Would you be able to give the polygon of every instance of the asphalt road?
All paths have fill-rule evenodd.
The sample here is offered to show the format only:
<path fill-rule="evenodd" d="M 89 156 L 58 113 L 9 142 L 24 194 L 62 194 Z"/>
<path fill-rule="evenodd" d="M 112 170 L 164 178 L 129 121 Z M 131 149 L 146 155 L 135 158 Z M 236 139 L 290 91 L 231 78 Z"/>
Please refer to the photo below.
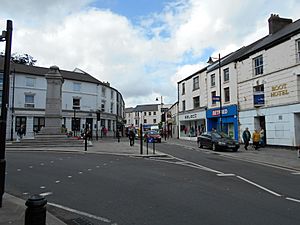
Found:
<path fill-rule="evenodd" d="M 171 146 L 163 144 L 158 147 L 163 151 L 170 153 L 179 158 L 162 158 L 148 159 L 119 156 L 94 154 L 29 152 L 7 152 L 7 165 L 6 188 L 7 192 L 25 199 L 32 194 L 45 194 L 49 204 L 49 210 L 70 224 L 151 225 L 212 225 L 216 224 L 229 225 L 255 225 L 259 224 L 268 225 L 299 224 L 300 214 L 299 176 L 291 174 L 291 172 L 221 157 L 217 155 L 183 148 L 178 146 Z"/>

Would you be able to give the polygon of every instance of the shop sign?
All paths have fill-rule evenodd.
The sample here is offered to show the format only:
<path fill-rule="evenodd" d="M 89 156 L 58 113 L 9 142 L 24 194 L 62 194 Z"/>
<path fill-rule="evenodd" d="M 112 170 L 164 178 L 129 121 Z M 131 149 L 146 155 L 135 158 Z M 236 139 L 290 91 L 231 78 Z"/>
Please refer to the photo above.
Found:
<path fill-rule="evenodd" d="M 220 114 L 220 110 L 219 109 L 217 110 L 213 110 L 212 112 L 212 116 L 219 116 Z M 226 108 L 224 109 L 222 109 L 222 115 L 226 115 L 228 113 L 228 109 Z"/>
<path fill-rule="evenodd" d="M 271 97 L 275 97 L 284 95 L 288 95 L 289 93 L 287 89 L 287 84 L 285 83 L 282 84 L 273 86 L 272 87 Z"/>
<path fill-rule="evenodd" d="M 185 115 L 185 120 L 196 119 L 197 118 L 197 114 L 196 113 L 194 114 Z"/>

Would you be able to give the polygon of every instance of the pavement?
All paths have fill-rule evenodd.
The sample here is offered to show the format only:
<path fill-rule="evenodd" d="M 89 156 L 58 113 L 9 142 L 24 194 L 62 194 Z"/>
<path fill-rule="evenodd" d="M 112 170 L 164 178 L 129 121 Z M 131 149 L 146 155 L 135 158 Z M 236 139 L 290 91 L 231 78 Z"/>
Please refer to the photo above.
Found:
<path fill-rule="evenodd" d="M 88 146 L 86 152 L 83 143 L 81 147 L 70 147 L 72 148 L 65 147 L 21 148 L 7 148 L 6 152 L 21 151 L 46 151 L 69 152 L 78 152 L 90 154 L 105 154 L 122 155 L 134 157 L 163 157 L 167 155 L 159 151 L 159 143 L 155 143 L 155 153 L 153 150 L 153 144 L 149 142 L 148 151 L 144 143 L 143 154 L 140 153 L 140 141 L 137 139 L 134 146 L 129 146 L 129 142 L 127 138 L 121 138 L 120 142 L 112 138 L 103 138 L 97 141 L 92 141 L 92 146 Z M 267 146 L 258 150 L 251 148 L 246 151 L 242 145 L 238 152 L 213 152 L 223 157 L 235 158 L 235 159 L 277 167 L 294 171 L 300 173 L 300 159 L 297 150 L 289 148 Z M 0 208 L 0 225 L 12 224 L 15 225 L 24 225 L 25 211 L 26 208 L 24 200 L 15 197 L 6 193 L 3 196 L 3 201 L 2 208 Z M 198 148 L 196 142 L 192 141 L 184 140 L 173 138 L 169 138 L 169 139 L 161 141 L 173 145 L 181 146 L 188 149 L 198 151 L 211 152 L 211 150 Z M 66 224 L 47 212 L 46 225 L 61 225 Z"/>

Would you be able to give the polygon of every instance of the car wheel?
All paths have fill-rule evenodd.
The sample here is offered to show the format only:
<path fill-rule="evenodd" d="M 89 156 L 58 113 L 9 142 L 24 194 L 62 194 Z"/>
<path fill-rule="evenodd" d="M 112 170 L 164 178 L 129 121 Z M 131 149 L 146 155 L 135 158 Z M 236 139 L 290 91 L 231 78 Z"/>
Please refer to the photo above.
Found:
<path fill-rule="evenodd" d="M 215 143 L 212 143 L 212 150 L 215 151 L 216 151 L 216 147 Z"/>
<path fill-rule="evenodd" d="M 234 147 L 233 152 L 237 152 L 239 148 L 235 148 Z"/>

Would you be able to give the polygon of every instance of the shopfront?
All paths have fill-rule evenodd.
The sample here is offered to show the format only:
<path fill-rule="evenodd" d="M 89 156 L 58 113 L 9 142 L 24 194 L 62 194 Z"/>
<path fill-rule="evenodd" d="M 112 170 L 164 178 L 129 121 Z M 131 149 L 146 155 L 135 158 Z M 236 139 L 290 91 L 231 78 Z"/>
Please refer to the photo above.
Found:
<path fill-rule="evenodd" d="M 233 105 L 229 106 L 226 106 L 222 107 L 222 131 L 229 135 L 231 137 L 237 140 L 238 140 L 238 116 L 237 105 Z M 210 131 L 214 128 L 219 131 L 220 131 L 221 127 L 220 126 L 220 108 L 214 108 L 216 109 L 211 109 L 207 110 L 206 114 L 207 122 L 207 127 L 208 131 Z"/>
<path fill-rule="evenodd" d="M 198 135 L 206 130 L 205 115 L 205 111 L 200 112 L 190 113 L 184 114 L 179 116 L 179 121 L 180 125 L 179 129 L 179 138 L 183 139 L 192 140 L 196 140 L 197 136 Z"/>

